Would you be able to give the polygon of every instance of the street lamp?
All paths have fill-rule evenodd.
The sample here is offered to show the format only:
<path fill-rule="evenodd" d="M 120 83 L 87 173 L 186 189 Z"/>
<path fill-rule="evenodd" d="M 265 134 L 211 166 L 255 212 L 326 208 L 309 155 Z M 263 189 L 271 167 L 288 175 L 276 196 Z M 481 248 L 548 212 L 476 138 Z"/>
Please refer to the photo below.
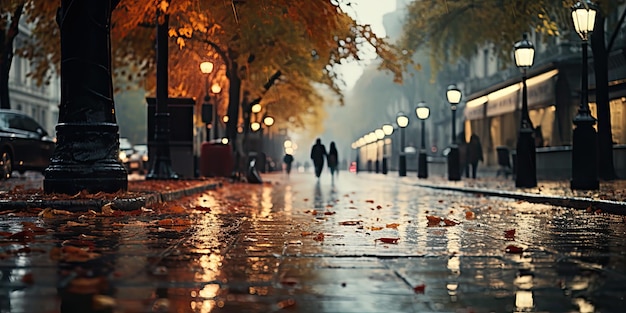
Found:
<path fill-rule="evenodd" d="M 524 32 L 522 40 L 514 43 L 514 59 L 517 67 L 522 70 L 522 108 L 521 117 L 516 149 L 516 187 L 522 187 L 529 188 L 536 187 L 537 183 L 536 174 L 536 159 L 535 144 L 533 136 L 533 126 L 529 116 L 528 107 L 527 86 L 526 82 L 527 76 L 527 69 L 533 65 L 534 55 L 534 46 L 527 38 L 527 34 Z"/>
<path fill-rule="evenodd" d="M 218 122 L 219 120 L 217 108 L 218 104 L 217 97 L 216 98 L 216 100 L 213 106 L 212 125 L 213 135 L 213 139 L 216 140 L 219 138 L 218 135 L 219 128 L 218 126 Z M 222 88 L 221 87 L 218 83 L 214 83 L 211 87 L 211 93 L 212 93 L 217 96 L 221 93 Z"/>
<path fill-rule="evenodd" d="M 599 189 L 599 182 L 597 176 L 597 134 L 593 126 L 597 121 L 591 115 L 588 103 L 588 53 L 587 49 L 588 43 L 588 36 L 593 30 L 595 22 L 596 12 L 596 8 L 595 4 L 588 0 L 581 0 L 572 7 L 572 18 L 575 30 L 582 40 L 582 63 L 581 86 L 581 94 L 580 105 L 577 114 L 572 121 L 575 126 L 573 131 L 572 152 L 572 179 L 570 183 L 571 189 L 579 189 L 588 190 Z"/>
<path fill-rule="evenodd" d="M 371 172 L 372 170 L 372 162 L 369 158 L 371 148 L 371 144 L 377 144 L 377 138 L 374 130 L 366 135 L 366 140 L 368 144 L 367 153 L 368 151 L 368 171 Z M 377 149 L 377 146 L 374 147 L 375 157 L 375 164 L 378 160 Z M 378 172 L 378 168 L 376 166 L 376 172 Z"/>
<path fill-rule="evenodd" d="M 397 113 L 396 122 L 399 128 L 400 127 L 400 143 L 399 166 L 399 176 L 406 176 L 406 164 L 405 145 L 404 128 L 408 127 L 409 120 L 407 116 L 402 112 Z"/>
<path fill-rule="evenodd" d="M 382 165 L 382 173 L 387 175 L 388 171 L 387 152 L 385 140 L 387 140 L 388 139 L 383 139 L 383 144 Z M 393 126 L 389 124 L 386 124 L 381 127 L 385 136 L 390 136 L 393 132 Z"/>
<path fill-rule="evenodd" d="M 452 116 L 452 142 L 450 147 L 450 151 L 447 158 L 448 164 L 448 180 L 453 181 L 460 181 L 460 164 L 458 147 L 456 137 L 456 114 L 457 106 L 460 102 L 462 94 L 460 90 L 454 85 L 449 85 L 447 89 L 446 94 L 447 100 L 451 106 Z"/>
<path fill-rule="evenodd" d="M 421 147 L 418 158 L 418 178 L 427 178 L 428 176 L 427 161 L 425 141 L 425 121 L 429 116 L 430 110 L 428 106 L 427 107 L 425 102 L 422 101 L 418 103 L 416 110 L 417 119 L 421 120 Z"/>
<path fill-rule="evenodd" d="M 203 74 L 205 74 L 205 91 L 204 102 L 202 105 L 202 118 L 207 127 L 206 128 L 207 133 L 206 138 L 208 142 L 211 138 L 209 131 L 208 125 L 210 122 L 213 129 L 215 126 L 213 112 L 213 107 L 210 103 L 209 84 L 209 78 L 210 74 L 213 70 L 214 64 L 208 61 L 200 63 L 200 69 Z"/>
<path fill-rule="evenodd" d="M 380 168 L 381 170 L 378 152 L 380 146 L 379 142 L 384 139 L 385 135 L 383 130 L 381 129 L 383 128 L 379 128 L 374 131 L 376 138 L 376 173 L 379 173 Z M 384 140 L 382 143 L 382 153 L 381 158 L 384 158 Z"/>

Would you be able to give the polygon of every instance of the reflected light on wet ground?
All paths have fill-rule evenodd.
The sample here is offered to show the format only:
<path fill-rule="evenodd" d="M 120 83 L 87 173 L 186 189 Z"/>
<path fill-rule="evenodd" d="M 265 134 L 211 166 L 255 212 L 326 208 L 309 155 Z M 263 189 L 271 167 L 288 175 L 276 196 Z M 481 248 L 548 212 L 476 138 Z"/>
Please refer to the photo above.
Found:
<path fill-rule="evenodd" d="M 134 216 L 93 218 L 86 226 L 68 226 L 69 218 L 43 219 L 34 216 L 28 218 L 58 231 L 41 234 L 33 243 L 5 242 L 2 252 L 25 247 L 41 249 L 42 253 L 17 253 L 0 260 L 2 267 L 2 309 L 9 312 L 32 312 L 36 298 L 47 312 L 59 312 L 60 301 L 68 307 L 79 308 L 82 296 L 64 293 L 72 275 L 93 276 L 105 283 L 96 292 L 114 299 L 116 312 L 316 312 L 595 312 L 609 312 L 624 303 L 623 286 L 626 281 L 626 225 L 620 218 L 497 198 L 491 198 L 420 188 L 390 178 L 342 173 L 332 181 L 325 175 L 317 182 L 313 175 L 265 176 L 269 182 L 260 185 L 228 184 L 218 191 L 208 191 L 177 203 L 185 209 L 170 213 L 145 213 Z M 69 263 L 49 258 L 49 249 L 79 238 L 88 238 L 102 257 L 95 262 Z M 21 231 L 20 219 L 8 215 L 0 224 L 0 230 Z M 29 273 L 34 274 L 35 284 L 30 287 L 21 281 Z M 520 246 L 520 253 L 506 253 L 505 248 L 510 245 Z M 429 224 L 428 216 L 454 223 Z M 513 237 L 506 233 L 515 229 Z"/>

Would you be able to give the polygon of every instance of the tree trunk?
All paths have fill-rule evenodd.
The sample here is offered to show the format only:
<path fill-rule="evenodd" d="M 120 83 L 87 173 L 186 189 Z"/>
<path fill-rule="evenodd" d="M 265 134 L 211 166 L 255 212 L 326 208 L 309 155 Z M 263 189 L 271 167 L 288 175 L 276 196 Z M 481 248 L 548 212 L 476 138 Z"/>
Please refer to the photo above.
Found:
<path fill-rule="evenodd" d="M 235 61 L 236 57 L 235 52 L 229 49 L 228 55 L 232 61 L 230 64 L 229 71 L 226 73 L 229 80 L 229 100 L 227 112 L 229 119 L 226 126 L 227 130 L 227 137 L 233 150 L 233 156 L 235 160 L 235 167 L 233 170 L 233 174 L 238 174 L 239 168 L 240 152 L 237 143 L 237 130 L 239 111 L 241 87 L 241 80 L 238 74 L 239 67 L 237 62 Z"/>
<path fill-rule="evenodd" d="M 13 14 L 10 18 L 11 22 L 8 26 L 7 32 L 0 32 L 0 109 L 10 109 L 11 107 L 9 95 L 9 74 L 12 62 L 13 56 L 14 43 L 15 39 L 19 33 L 19 21 L 23 12 L 24 5 L 22 4 L 17 6 Z"/>
<path fill-rule="evenodd" d="M 604 18 L 600 14 L 596 20 L 595 30 L 592 34 L 591 39 L 591 46 L 594 58 L 594 64 L 596 92 L 596 98 L 598 130 L 598 177 L 603 180 L 612 180 L 617 178 L 615 171 L 613 159 L 613 148 L 610 112 L 608 82 L 608 55 L 605 44 Z"/>

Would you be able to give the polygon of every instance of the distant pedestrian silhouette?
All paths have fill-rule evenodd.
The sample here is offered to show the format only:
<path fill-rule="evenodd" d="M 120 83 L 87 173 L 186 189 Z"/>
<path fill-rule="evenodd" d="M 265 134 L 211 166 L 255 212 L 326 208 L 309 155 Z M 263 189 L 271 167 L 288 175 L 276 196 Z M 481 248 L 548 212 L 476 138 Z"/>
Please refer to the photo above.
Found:
<path fill-rule="evenodd" d="M 337 170 L 338 164 L 338 152 L 336 148 L 335 142 L 334 141 L 330 143 L 330 145 L 329 150 L 327 156 L 328 167 L 329 167 L 331 173 L 331 177 L 335 178 L 334 177 L 334 175 Z"/>
<path fill-rule="evenodd" d="M 472 178 L 476 178 L 477 168 L 479 161 L 483 161 L 483 155 L 482 148 L 479 137 L 474 134 L 472 134 L 469 142 L 467 148 L 467 152 L 468 162 L 471 167 L 472 174 Z"/>
<path fill-rule="evenodd" d="M 312 160 L 314 165 L 315 173 L 316 177 L 319 178 L 321 174 L 324 164 L 324 160 L 326 157 L 327 153 L 324 145 L 321 143 L 321 139 L 317 138 L 315 143 L 312 148 L 310 156 Z"/>
<path fill-rule="evenodd" d="M 284 158 L 283 156 L 283 161 L 285 165 L 285 169 L 288 176 L 289 175 L 291 170 L 292 163 L 294 159 L 294 157 L 290 154 L 285 154 Z"/>

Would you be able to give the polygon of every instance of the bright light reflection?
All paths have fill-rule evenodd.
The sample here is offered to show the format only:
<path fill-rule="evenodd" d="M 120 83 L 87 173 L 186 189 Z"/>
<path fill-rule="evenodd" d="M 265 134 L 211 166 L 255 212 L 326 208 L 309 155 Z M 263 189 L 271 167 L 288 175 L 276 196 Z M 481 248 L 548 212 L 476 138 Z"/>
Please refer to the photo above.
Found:
<path fill-rule="evenodd" d="M 214 300 L 208 300 L 204 301 L 193 301 L 189 304 L 193 312 L 207 313 L 212 311 L 216 306 L 216 301 Z"/>
<path fill-rule="evenodd" d="M 207 207 L 212 208 L 220 206 L 214 196 L 206 192 L 195 198 L 196 200 L 195 206 Z"/>
<path fill-rule="evenodd" d="M 534 306 L 533 294 L 532 291 L 518 290 L 516 293 L 516 297 L 515 304 L 517 309 L 519 310 L 523 310 L 532 309 Z"/>
<path fill-rule="evenodd" d="M 272 194 L 272 187 L 270 186 L 264 186 L 262 191 L 261 202 L 261 215 L 265 217 L 267 217 L 271 219 L 271 214 L 270 214 L 273 207 Z"/>
<path fill-rule="evenodd" d="M 199 292 L 199 296 L 203 298 L 212 298 L 216 296 L 218 294 L 220 287 L 218 284 L 208 284 Z"/>
<path fill-rule="evenodd" d="M 284 211 L 287 212 L 291 212 L 293 208 L 292 204 L 293 200 L 293 196 L 292 192 L 291 187 L 289 184 L 288 186 L 286 186 L 284 194 Z"/>
<path fill-rule="evenodd" d="M 580 313 L 591 313 L 595 312 L 595 308 L 594 305 L 583 298 L 575 298 L 577 299 L 573 299 L 575 305 L 577 305 Z"/>

